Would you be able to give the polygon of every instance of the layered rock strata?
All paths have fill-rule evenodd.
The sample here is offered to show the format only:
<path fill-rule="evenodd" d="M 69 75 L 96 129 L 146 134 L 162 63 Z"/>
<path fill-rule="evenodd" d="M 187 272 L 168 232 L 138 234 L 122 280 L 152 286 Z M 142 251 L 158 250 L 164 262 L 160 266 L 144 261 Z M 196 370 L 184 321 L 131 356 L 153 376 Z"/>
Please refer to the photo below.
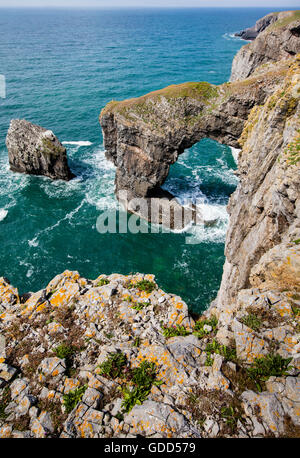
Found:
<path fill-rule="evenodd" d="M 31 123 L 25 120 L 20 120 L 16 119 L 11 121 L 6 140 L 6 144 L 8 152 L 10 168 L 15 172 L 37 175 L 43 175 L 55 179 L 69 180 L 74 177 L 68 165 L 66 148 L 62 145 L 52 131 Z"/>
<path fill-rule="evenodd" d="M 245 40 L 253 40 L 263 31 L 271 24 L 277 21 L 278 19 L 279 13 L 271 13 L 258 20 L 254 26 L 246 29 L 239 32 L 235 33 L 235 36 L 240 37 Z"/>
<path fill-rule="evenodd" d="M 289 59 L 300 52 L 300 11 L 290 11 L 277 13 L 275 22 L 271 22 L 270 25 L 261 32 L 254 41 L 242 47 L 235 57 L 233 61 L 231 76 L 230 81 L 242 80 L 251 76 L 257 67 L 270 62 L 274 63 L 282 59 Z"/>

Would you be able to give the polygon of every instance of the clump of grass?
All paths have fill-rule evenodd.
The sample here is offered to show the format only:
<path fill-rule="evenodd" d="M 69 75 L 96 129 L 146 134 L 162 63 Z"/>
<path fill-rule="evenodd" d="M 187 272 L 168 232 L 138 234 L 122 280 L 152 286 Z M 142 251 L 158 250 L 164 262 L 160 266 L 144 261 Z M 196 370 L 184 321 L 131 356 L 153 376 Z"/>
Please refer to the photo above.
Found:
<path fill-rule="evenodd" d="M 84 385 L 64 395 L 63 396 L 63 403 L 66 409 L 66 412 L 69 413 L 74 409 L 81 400 L 87 388 L 87 385 Z"/>
<path fill-rule="evenodd" d="M 125 375 L 125 370 L 127 367 L 127 357 L 122 352 L 118 351 L 114 353 L 109 353 L 108 357 L 103 363 L 99 365 L 100 374 L 108 378 L 116 379 L 117 378 L 123 378 Z"/>
<path fill-rule="evenodd" d="M 219 354 L 223 356 L 227 361 L 232 361 L 236 362 L 237 359 L 236 350 L 234 347 L 224 346 L 226 345 L 221 345 L 215 340 L 213 340 L 213 342 L 207 344 L 205 351 L 207 355 L 206 363 L 204 363 L 208 366 L 212 366 L 213 362 L 212 354 Z"/>
<path fill-rule="evenodd" d="M 217 318 L 213 315 L 210 319 L 200 320 L 195 323 L 194 330 L 193 334 L 199 338 L 200 339 L 204 337 L 206 335 L 216 331 L 217 326 L 218 322 Z M 206 331 L 208 330 L 203 328 L 206 326 L 209 326 L 213 329 L 210 331 Z"/>
<path fill-rule="evenodd" d="M 69 360 L 74 354 L 77 350 L 74 346 L 68 345 L 64 343 L 61 344 L 55 348 L 54 348 L 53 352 L 55 353 L 58 358 L 63 359 Z"/>
<path fill-rule="evenodd" d="M 108 279 L 102 278 L 97 282 L 97 285 L 95 286 L 100 287 L 108 284 L 111 282 Z"/>
<path fill-rule="evenodd" d="M 151 293 L 155 288 L 156 290 L 156 285 L 155 283 L 148 280 L 142 280 L 136 283 L 130 283 L 128 287 L 128 289 L 135 288 L 139 290 L 140 291 L 144 291 L 147 293 Z"/>
<path fill-rule="evenodd" d="M 263 384 L 272 376 L 278 377 L 288 375 L 288 371 L 292 368 L 289 365 L 292 359 L 292 358 L 283 359 L 280 354 L 269 354 L 264 357 L 258 358 L 257 357 L 251 367 L 247 369 L 248 377 L 253 380 L 257 388 L 261 393 Z"/>
<path fill-rule="evenodd" d="M 259 317 L 252 313 L 250 313 L 242 317 L 241 322 L 247 326 L 255 331 L 259 331 L 262 325 L 262 322 Z"/>
<path fill-rule="evenodd" d="M 186 336 L 191 334 L 191 332 L 187 330 L 184 326 L 180 325 L 167 327 L 167 326 L 162 325 L 162 332 L 165 338 L 167 339 L 172 337 L 181 336 Z"/>
<path fill-rule="evenodd" d="M 140 338 L 138 337 L 136 337 L 133 343 L 133 346 L 138 348 L 139 347 L 141 342 L 140 343 Z"/>
<path fill-rule="evenodd" d="M 137 311 L 140 311 L 149 305 L 148 303 L 144 302 L 139 302 L 135 303 L 135 304 L 131 306 L 131 308 Z"/>
<path fill-rule="evenodd" d="M 297 239 L 292 242 L 295 243 L 297 245 L 299 245 L 300 243 L 300 239 Z"/>
<path fill-rule="evenodd" d="M 122 406 L 124 412 L 130 412 L 132 408 L 136 405 L 141 405 L 147 398 L 151 390 L 152 386 L 160 386 L 163 382 L 157 379 L 157 369 L 155 363 L 144 360 L 138 367 L 134 368 L 131 372 L 131 383 L 133 386 L 128 385 L 122 390 L 124 401 L 123 399 Z"/>
<path fill-rule="evenodd" d="M 221 417 L 225 420 L 227 425 L 233 430 L 236 429 L 237 423 L 238 421 L 241 417 L 240 413 L 237 408 L 236 408 L 232 405 L 228 406 L 225 406 L 221 408 Z"/>
<path fill-rule="evenodd" d="M 292 309 L 292 313 L 293 311 L 294 316 L 300 316 L 300 307 L 298 307 L 294 305 L 292 305 L 291 307 Z"/>
<path fill-rule="evenodd" d="M 11 400 L 10 389 L 8 386 L 4 388 L 0 401 L 0 420 L 5 420 L 8 415 L 5 412 L 6 407 L 7 407 Z"/>

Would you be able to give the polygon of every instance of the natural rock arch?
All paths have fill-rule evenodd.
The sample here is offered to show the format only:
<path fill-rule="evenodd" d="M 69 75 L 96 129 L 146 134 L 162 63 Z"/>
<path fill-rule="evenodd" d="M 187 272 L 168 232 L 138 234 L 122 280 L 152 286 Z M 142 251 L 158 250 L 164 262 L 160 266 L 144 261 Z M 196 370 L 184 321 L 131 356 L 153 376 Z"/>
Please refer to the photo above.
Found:
<path fill-rule="evenodd" d="M 103 109 L 100 115 L 100 123 L 102 128 L 106 153 L 106 157 L 116 165 L 115 192 L 127 191 L 127 199 L 166 197 L 160 188 L 168 175 L 170 166 L 178 159 L 179 154 L 204 138 L 210 138 L 224 144 L 235 147 L 239 147 L 238 141 L 241 135 L 250 111 L 255 105 L 262 104 L 267 96 L 279 81 L 281 77 L 280 73 L 272 71 L 264 75 L 264 81 L 259 77 L 252 77 L 242 82 L 228 83 L 219 86 L 215 86 L 205 82 L 174 85 L 148 94 L 139 98 L 118 102 L 112 101 Z"/>

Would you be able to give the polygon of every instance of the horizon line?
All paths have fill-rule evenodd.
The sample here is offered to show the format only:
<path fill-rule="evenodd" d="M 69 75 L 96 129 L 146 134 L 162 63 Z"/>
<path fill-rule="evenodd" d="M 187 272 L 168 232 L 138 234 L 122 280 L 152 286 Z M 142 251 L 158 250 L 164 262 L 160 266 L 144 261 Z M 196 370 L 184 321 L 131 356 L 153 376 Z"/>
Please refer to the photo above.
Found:
<path fill-rule="evenodd" d="M 166 10 L 167 9 L 227 9 L 272 9 L 273 7 L 265 5 L 266 6 L 209 6 L 178 6 L 174 5 L 164 6 L 132 6 L 66 6 L 68 5 L 60 6 L 59 5 L 53 6 L 13 6 L 1 6 L 0 4 L 0 9 L 8 9 L 12 10 L 19 9 L 37 9 L 41 10 L 46 9 L 53 9 L 82 10 L 90 9 L 97 10 L 118 10 L 135 9 L 139 10 L 148 9 L 154 9 L 158 10 L 162 9 Z M 285 7 L 274 6 L 274 13 L 278 9 L 286 11 L 300 11 L 300 5 L 299 9 L 292 5 Z"/>

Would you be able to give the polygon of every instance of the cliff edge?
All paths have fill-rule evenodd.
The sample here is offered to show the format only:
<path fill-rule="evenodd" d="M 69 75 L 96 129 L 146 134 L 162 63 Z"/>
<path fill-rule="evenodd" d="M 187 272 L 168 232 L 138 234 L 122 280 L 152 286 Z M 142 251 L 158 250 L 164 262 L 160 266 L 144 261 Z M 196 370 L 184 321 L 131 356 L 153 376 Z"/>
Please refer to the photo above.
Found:
<path fill-rule="evenodd" d="M 257 67 L 270 62 L 274 63 L 283 59 L 289 59 L 300 52 L 300 11 L 284 11 L 276 14 L 270 22 L 267 27 L 258 33 L 257 38 L 252 42 L 242 47 L 233 60 L 231 76 L 230 81 L 242 80 L 252 75 Z"/>

